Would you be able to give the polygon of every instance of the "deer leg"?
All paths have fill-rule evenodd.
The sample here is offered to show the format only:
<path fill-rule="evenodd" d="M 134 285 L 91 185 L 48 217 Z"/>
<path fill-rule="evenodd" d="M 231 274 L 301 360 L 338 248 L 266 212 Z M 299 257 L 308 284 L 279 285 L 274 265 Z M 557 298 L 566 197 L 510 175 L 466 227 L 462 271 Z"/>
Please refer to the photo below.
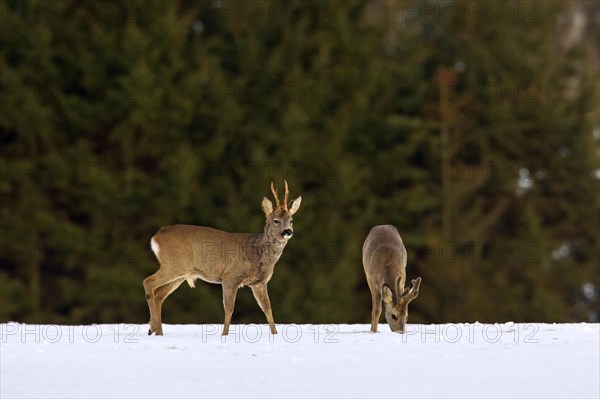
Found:
<path fill-rule="evenodd" d="M 224 327 L 222 335 L 228 335 L 229 327 L 234 309 L 237 291 L 240 285 L 236 284 L 229 284 L 223 283 L 223 299 L 225 318 L 224 323 Z"/>
<path fill-rule="evenodd" d="M 159 272 L 158 272 L 144 279 L 143 284 L 145 293 L 145 297 L 149 308 L 150 318 L 150 327 L 148 333 L 149 336 L 156 330 L 155 325 L 156 327 L 156 319 L 157 319 L 156 315 L 154 295 L 153 289 L 155 286 L 155 281 Z"/>
<path fill-rule="evenodd" d="M 148 333 L 150 336 L 153 332 L 157 331 L 160 324 L 160 314 L 156 308 L 156 291 L 161 287 L 181 278 L 180 276 L 173 278 L 166 277 L 166 273 L 162 267 L 155 273 L 145 279 L 143 283 L 146 297 L 150 313 L 150 327 Z"/>
<path fill-rule="evenodd" d="M 270 301 L 266 284 L 259 284 L 251 287 L 252 291 L 257 302 L 263 311 L 266 316 L 272 334 L 277 334 L 272 312 Z"/>
<path fill-rule="evenodd" d="M 154 290 L 154 303 L 156 314 L 156 335 L 163 335 L 162 324 L 162 306 L 165 299 L 173 292 L 178 288 L 184 280 L 186 279 L 182 278 L 175 281 L 166 284 L 159 287 Z"/>
<path fill-rule="evenodd" d="M 371 290 L 372 296 L 372 306 L 371 329 L 372 332 L 377 332 L 378 324 L 382 308 L 381 301 L 382 303 L 382 298 L 381 293 L 376 290 Z"/>

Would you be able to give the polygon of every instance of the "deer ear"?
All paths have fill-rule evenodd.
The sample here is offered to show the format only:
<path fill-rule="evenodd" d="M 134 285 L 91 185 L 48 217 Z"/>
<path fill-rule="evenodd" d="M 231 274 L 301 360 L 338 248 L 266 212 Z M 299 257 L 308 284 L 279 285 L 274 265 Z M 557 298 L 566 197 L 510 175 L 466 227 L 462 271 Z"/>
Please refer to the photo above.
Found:
<path fill-rule="evenodd" d="M 266 216 L 269 216 L 273 211 L 273 205 L 271 201 L 268 198 L 264 197 L 262 201 L 262 206 L 261 204 L 262 209 Z"/>
<path fill-rule="evenodd" d="M 298 210 L 300 206 L 302 199 L 300 195 L 299 197 L 292 201 L 291 207 L 290 207 L 289 211 L 290 215 L 291 215 L 295 214 Z"/>
<path fill-rule="evenodd" d="M 383 300 L 386 304 L 391 304 L 394 302 L 393 293 L 389 286 L 386 284 L 384 284 L 382 288 L 382 292 Z"/>

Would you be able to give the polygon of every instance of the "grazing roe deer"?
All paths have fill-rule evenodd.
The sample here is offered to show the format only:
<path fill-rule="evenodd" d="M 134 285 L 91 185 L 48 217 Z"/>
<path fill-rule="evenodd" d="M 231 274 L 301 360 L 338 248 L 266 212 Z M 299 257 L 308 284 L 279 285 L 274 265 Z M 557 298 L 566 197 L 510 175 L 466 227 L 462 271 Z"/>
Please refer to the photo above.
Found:
<path fill-rule="evenodd" d="M 267 217 L 264 232 L 260 234 L 242 233 L 230 233 L 206 227 L 187 225 L 174 225 L 161 228 L 151 239 L 151 247 L 160 263 L 160 267 L 158 271 L 145 279 L 143 283 L 150 313 L 150 328 L 148 334 L 163 335 L 161 315 L 162 305 L 165 299 L 185 281 L 193 288 L 195 279 L 201 279 L 211 283 L 222 284 L 225 316 L 223 334 L 227 336 L 234 308 L 237 290 L 246 285 L 250 286 L 257 301 L 266 316 L 272 334 L 277 334 L 267 289 L 267 284 L 271 277 L 276 263 L 279 259 L 288 241 L 293 235 L 292 215 L 298 211 L 301 203 L 301 197 L 295 198 L 288 210 L 288 185 L 286 180 L 285 185 L 285 196 L 282 205 L 271 182 L 271 189 L 276 201 L 275 210 L 271 201 L 265 197 L 262 201 L 262 209 Z"/>
<path fill-rule="evenodd" d="M 381 300 L 385 302 L 385 317 L 392 331 L 404 333 L 408 315 L 408 304 L 418 296 L 421 278 L 413 279 L 411 288 L 404 288 L 406 275 L 405 269 L 407 258 L 407 253 L 399 233 L 393 225 L 378 225 L 371 229 L 363 245 L 363 264 L 372 298 L 371 332 L 377 332 L 378 323 L 381 312 Z"/>

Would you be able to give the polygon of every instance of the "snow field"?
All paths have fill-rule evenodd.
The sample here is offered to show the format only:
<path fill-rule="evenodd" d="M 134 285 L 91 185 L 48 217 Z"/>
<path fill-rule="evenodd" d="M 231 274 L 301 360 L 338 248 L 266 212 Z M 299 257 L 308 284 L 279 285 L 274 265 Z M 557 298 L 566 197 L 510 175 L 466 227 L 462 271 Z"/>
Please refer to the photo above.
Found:
<path fill-rule="evenodd" d="M 368 324 L 350 325 L 339 324 L 321 325 L 279 324 L 277 335 L 271 335 L 266 324 L 231 325 L 229 336 L 221 337 L 222 324 L 163 325 L 165 336 L 147 336 L 148 325 L 128 324 L 72 326 L 58 325 L 30 325 L 10 322 L 0 325 L 0 394 L 1 398 L 20 397 L 448 397 L 600 397 L 600 324 L 547 324 L 533 323 L 408 325 L 406 334 L 392 333 L 387 325 L 380 324 L 378 333 L 370 333 Z"/>

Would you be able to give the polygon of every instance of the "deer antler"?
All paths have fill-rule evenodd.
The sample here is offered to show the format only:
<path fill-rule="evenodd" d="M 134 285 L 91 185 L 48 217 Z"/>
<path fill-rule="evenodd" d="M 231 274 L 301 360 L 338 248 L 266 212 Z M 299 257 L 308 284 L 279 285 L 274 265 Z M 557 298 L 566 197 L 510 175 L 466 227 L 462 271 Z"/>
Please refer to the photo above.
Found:
<path fill-rule="evenodd" d="M 408 303 L 415 299 L 418 295 L 421 281 L 421 277 L 417 277 L 419 278 L 411 280 L 412 286 L 409 288 L 405 288 L 402 293 L 398 299 L 404 301 Z"/>
<path fill-rule="evenodd" d="M 284 198 L 283 205 L 285 209 L 288 209 L 287 205 L 288 197 L 289 193 L 288 184 L 286 180 L 284 180 L 285 184 L 285 194 Z"/>
<path fill-rule="evenodd" d="M 271 182 L 271 190 L 274 196 L 276 203 L 276 208 L 280 208 L 280 202 L 279 200 L 277 191 L 274 187 L 273 182 Z"/>

